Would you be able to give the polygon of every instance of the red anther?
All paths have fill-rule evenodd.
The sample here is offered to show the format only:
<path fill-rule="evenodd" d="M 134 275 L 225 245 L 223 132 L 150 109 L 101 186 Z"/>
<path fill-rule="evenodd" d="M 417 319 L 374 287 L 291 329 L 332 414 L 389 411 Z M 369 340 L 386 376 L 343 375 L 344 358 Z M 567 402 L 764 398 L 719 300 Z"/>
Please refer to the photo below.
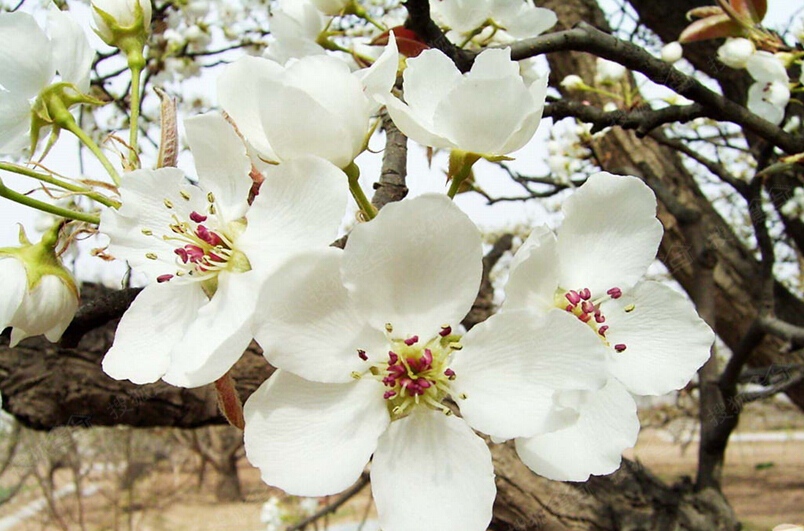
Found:
<path fill-rule="evenodd" d="M 430 381 L 426 379 L 419 379 L 418 381 L 417 379 L 418 387 L 423 390 L 430 388 L 432 385 Z"/>
<path fill-rule="evenodd" d="M 178 249 L 174 249 L 174 253 L 179 256 L 183 263 L 187 263 L 189 258 L 187 251 L 183 248 L 176 248 Z"/>
<path fill-rule="evenodd" d="M 200 247 L 193 245 L 187 245 L 183 248 L 190 262 L 197 263 L 204 257 L 204 251 Z"/>
<path fill-rule="evenodd" d="M 424 366 L 424 370 L 428 370 L 431 366 L 433 360 L 433 356 L 431 350 L 429 349 L 425 349 L 423 354 L 421 358 L 419 359 L 423 362 Z"/>
<path fill-rule="evenodd" d="M 589 300 L 591 297 L 591 293 L 589 289 L 587 288 L 583 288 L 579 293 L 580 297 L 584 300 Z"/>
<path fill-rule="evenodd" d="M 383 398 L 387 400 L 393 397 L 398 393 L 394 392 L 396 391 L 390 390 L 388 391 L 387 391 L 383 394 Z"/>
<path fill-rule="evenodd" d="M 171 274 L 165 274 L 158 276 L 157 279 L 156 279 L 158 283 L 162 283 L 166 282 L 170 280 L 175 276 Z"/>
<path fill-rule="evenodd" d="M 591 315 L 588 313 L 584 313 L 576 317 L 580 320 L 585 323 L 586 323 L 591 319 Z"/>
<path fill-rule="evenodd" d="M 589 314 L 593 314 L 596 310 L 595 306 L 590 302 L 588 301 L 584 301 L 581 305 L 582 311 L 585 313 Z"/>
<path fill-rule="evenodd" d="M 208 255 L 211 260 L 219 262 L 225 262 L 225 259 L 214 253 L 210 252 L 209 255 Z"/>
<path fill-rule="evenodd" d="M 572 312 L 572 311 L 574 308 L 574 306 L 570 304 L 565 307 L 565 310 L 568 312 Z"/>
<path fill-rule="evenodd" d="M 195 211 L 192 211 L 189 217 L 192 221 L 196 223 L 201 223 L 207 220 L 207 216 L 205 216 Z"/>
<path fill-rule="evenodd" d="M 598 330 L 598 333 L 603 337 L 605 337 L 605 334 L 609 327 L 608 325 L 603 325 L 605 326 L 601 326 Z"/>
<path fill-rule="evenodd" d="M 200 239 L 213 246 L 221 245 L 223 241 L 218 235 L 213 232 L 208 230 L 205 226 L 199 225 L 196 230 L 196 234 Z"/>
<path fill-rule="evenodd" d="M 388 356 L 389 354 L 389 365 L 394 365 L 397 363 L 399 359 L 397 354 L 392 351 L 389 351 Z"/>
<path fill-rule="evenodd" d="M 569 302 L 573 305 L 577 305 L 581 300 L 581 298 L 578 292 L 573 290 L 570 290 L 569 292 L 565 294 L 565 296 Z"/>
<path fill-rule="evenodd" d="M 388 375 L 390 376 L 387 376 L 382 379 L 382 383 L 387 386 L 392 387 L 395 385 L 396 381 L 396 377 L 394 376 Z"/>
<path fill-rule="evenodd" d="M 360 359 L 367 362 L 368 358 L 365 350 L 361 349 L 358 349 L 357 352 Z"/>
<path fill-rule="evenodd" d="M 439 334 L 441 337 L 445 337 L 451 334 L 452 330 L 450 326 L 442 326 L 440 331 Z"/>
<path fill-rule="evenodd" d="M 400 378 L 398 384 L 399 382 L 400 387 L 405 388 L 409 388 L 414 383 L 412 379 L 407 377 L 403 378 Z"/>
<path fill-rule="evenodd" d="M 444 372 L 444 375 L 448 377 L 450 379 L 454 379 L 456 374 L 455 373 L 451 368 L 447 368 Z"/>
<path fill-rule="evenodd" d="M 413 336 L 404 340 L 404 342 L 407 346 L 411 346 L 418 342 L 419 338 L 416 334 Z"/>
<path fill-rule="evenodd" d="M 622 352 L 626 350 L 626 345 L 621 343 L 619 344 L 614 345 L 614 349 L 618 352 Z"/>
<path fill-rule="evenodd" d="M 617 287 L 613 287 L 605 292 L 613 299 L 617 299 L 621 297 L 622 293 L 621 289 Z"/>
<path fill-rule="evenodd" d="M 388 372 L 396 377 L 398 377 L 401 375 L 406 373 L 407 371 L 405 367 L 401 365 L 393 365 L 388 367 Z"/>
<path fill-rule="evenodd" d="M 420 360 L 412 357 L 407 357 L 406 361 L 409 367 L 416 373 L 420 372 L 421 370 L 421 364 Z"/>
<path fill-rule="evenodd" d="M 605 322 L 605 318 L 600 312 L 596 312 L 594 315 L 595 321 L 599 324 Z"/>

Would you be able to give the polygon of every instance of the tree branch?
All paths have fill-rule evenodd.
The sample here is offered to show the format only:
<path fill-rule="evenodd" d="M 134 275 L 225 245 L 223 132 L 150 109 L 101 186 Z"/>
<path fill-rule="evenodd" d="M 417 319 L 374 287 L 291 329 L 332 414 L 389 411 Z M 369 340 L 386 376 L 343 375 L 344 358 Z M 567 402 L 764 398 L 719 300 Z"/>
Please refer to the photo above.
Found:
<path fill-rule="evenodd" d="M 565 51 L 578 51 L 590 53 L 618 63 L 634 71 L 640 72 L 656 83 L 666 86 L 681 95 L 701 105 L 709 118 L 717 120 L 730 121 L 743 127 L 790 154 L 798 153 L 804 151 L 804 137 L 792 135 L 748 110 L 744 107 L 712 91 L 695 79 L 682 73 L 670 65 L 656 58 L 640 47 L 612 36 L 597 29 L 581 21 L 574 28 L 513 43 L 510 45 L 513 60 L 525 59 L 541 54 Z"/>

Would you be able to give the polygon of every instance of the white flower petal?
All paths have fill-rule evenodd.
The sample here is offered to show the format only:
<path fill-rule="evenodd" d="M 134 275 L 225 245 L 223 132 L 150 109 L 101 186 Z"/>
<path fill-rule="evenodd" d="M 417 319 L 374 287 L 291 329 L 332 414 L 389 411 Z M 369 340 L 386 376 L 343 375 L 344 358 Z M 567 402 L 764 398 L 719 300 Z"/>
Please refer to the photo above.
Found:
<path fill-rule="evenodd" d="M 264 182 L 247 215 L 248 223 L 246 230 L 238 240 L 237 245 L 249 258 L 253 268 L 267 274 L 280 265 L 293 253 L 326 246 L 336 239 L 338 230 L 348 203 L 348 180 L 345 174 L 331 163 L 317 157 L 306 156 L 266 169 Z"/>
<path fill-rule="evenodd" d="M 186 331 L 195 319 L 198 311 L 208 299 L 199 286 L 166 282 L 168 283 L 148 285 L 137 297 L 123 316 L 118 326 L 112 348 L 106 353 L 102 365 L 104 372 L 118 380 L 127 379 L 136 384 L 151 383 L 161 378 L 169 367 L 171 350 L 184 336 Z"/>
<path fill-rule="evenodd" d="M 323 106 L 304 90 L 290 86 L 275 85 L 270 91 L 266 90 L 259 104 L 259 112 L 266 137 L 280 160 L 285 161 L 308 155 L 314 155 L 325 159 L 342 168 L 350 164 L 357 154 L 353 142 L 353 131 L 347 129 L 348 123 L 341 123 L 328 107 Z M 368 116 L 365 116 L 363 129 L 359 136 L 361 146 L 364 137 L 368 130 Z"/>
<path fill-rule="evenodd" d="M 262 479 L 270 485 L 281 488 L 290 494 L 302 496 L 323 496 L 339 492 L 355 482 L 377 446 L 377 440 L 386 429 L 390 418 L 383 399 L 381 384 L 370 379 L 344 384 L 326 384 L 309 382 L 280 369 L 253 393 L 244 406 L 245 424 L 245 447 L 249 462 L 261 469 Z"/>
<path fill-rule="evenodd" d="M 622 452 L 636 443 L 640 426 L 635 403 L 632 397 L 618 381 L 612 378 L 602 390 L 582 392 L 584 396 L 579 408 L 580 415 L 576 423 L 564 429 L 530 438 L 521 438 L 516 440 L 517 453 L 524 463 L 536 473 L 549 479 L 563 481 L 586 481 L 590 475 L 604 475 L 614 472 L 620 465 Z"/>
<path fill-rule="evenodd" d="M 6 154 L 17 155 L 28 146 L 29 141 L 28 134 L 30 129 L 31 113 L 30 103 L 25 97 L 0 90 L 0 154 Z"/>
<path fill-rule="evenodd" d="M 510 153 L 518 150 L 525 146 L 532 138 L 539 127 L 542 118 L 547 89 L 548 75 L 542 75 L 535 79 L 528 90 L 532 99 L 532 103 L 529 111 L 522 121 L 518 130 L 514 132 L 500 150 L 501 153 Z"/>
<path fill-rule="evenodd" d="M 461 419 L 432 410 L 422 410 L 394 422 L 380 439 L 372 464 L 371 474 L 372 492 L 376 504 L 381 526 L 384 531 L 436 530 L 441 531 L 460 531 L 485 530 L 491 520 L 493 503 L 496 493 L 491 455 L 486 445 Z"/>
<path fill-rule="evenodd" d="M 78 301 L 75 293 L 68 288 L 60 277 L 48 274 L 43 276 L 33 288 L 27 292 L 10 323 L 13 328 L 9 345 L 14 348 L 21 340 L 35 335 L 46 334 L 47 339 L 53 342 L 58 341 L 64 331 L 70 323 L 78 307 Z"/>
<path fill-rule="evenodd" d="M 405 135 L 423 146 L 427 146 L 444 149 L 450 149 L 456 147 L 452 142 L 440 135 L 434 132 L 435 128 L 431 119 L 428 120 L 422 119 L 418 112 L 392 95 L 388 95 L 383 99 L 387 110 L 392 120 L 398 129 Z"/>
<path fill-rule="evenodd" d="M 441 20 L 452 29 L 464 33 L 475 29 L 481 26 L 490 16 L 490 6 L 488 0 L 441 0 L 431 4 L 432 14 Z"/>
<path fill-rule="evenodd" d="M 560 272 L 558 268 L 558 260 L 556 240 L 555 236 L 547 227 L 535 229 L 516 254 L 510 268 L 509 278 L 505 286 L 506 297 L 502 309 L 507 310 L 528 309 L 536 313 L 546 313 L 555 308 L 554 297 L 559 284 Z"/>
<path fill-rule="evenodd" d="M 691 302 L 674 290 L 657 282 L 648 281 L 639 284 L 632 290 L 619 299 L 606 302 L 601 307 L 610 327 L 605 337 L 611 345 L 625 344 L 627 349 L 619 353 L 610 348 L 609 371 L 634 394 L 645 395 L 660 395 L 684 387 L 709 357 L 714 335 L 711 329 L 697 314 Z M 626 312 L 625 308 L 634 304 L 633 311 Z"/>
<path fill-rule="evenodd" d="M 368 96 L 381 102 L 384 95 L 389 94 L 396 80 L 399 66 L 399 56 L 395 37 L 393 31 L 389 35 L 389 41 L 382 53 L 369 68 L 358 70 L 355 74 L 362 84 L 367 95 Z"/>
<path fill-rule="evenodd" d="M 413 199 L 387 205 L 373 221 L 356 226 L 346 245 L 342 267 L 344 283 L 352 295 L 358 308 L 365 313 L 370 323 L 381 330 L 387 322 L 392 324 L 394 337 L 434 337 L 443 324 L 456 325 L 469 311 L 477 294 L 482 272 L 482 251 L 480 234 L 473 222 L 444 194 L 427 194 Z"/>
<path fill-rule="evenodd" d="M 32 98 L 50 83 L 55 73 L 55 68 L 52 63 L 52 49 L 50 41 L 31 15 L 24 13 L 0 13 L 0 85 L 10 92 L 25 98 Z"/>
<path fill-rule="evenodd" d="M 204 189 L 213 193 L 220 215 L 228 222 L 242 218 L 248 208 L 249 192 L 253 183 L 249 175 L 251 164 L 244 144 L 231 125 L 219 113 L 209 113 L 185 119 L 184 123 L 187 140 L 194 159 L 200 182 Z"/>
<path fill-rule="evenodd" d="M 218 288 L 212 299 L 198 310 L 197 317 L 190 325 L 181 340 L 175 345 L 171 354 L 170 365 L 162 379 L 175 386 L 188 387 L 197 387 L 211 383 L 223 376 L 240 358 L 252 339 L 250 321 L 255 311 L 258 287 L 255 272 L 237 273 L 221 272 L 218 277 Z"/>
<path fill-rule="evenodd" d="M 53 45 L 53 63 L 63 81 L 74 83 L 80 91 L 85 93 L 89 87 L 89 75 L 95 52 L 91 46 L 83 29 L 70 15 L 55 8 L 55 5 L 48 13 L 48 29 Z"/>
<path fill-rule="evenodd" d="M 618 287 L 624 291 L 634 285 L 644 274 L 654 258 L 663 234 L 662 225 L 656 217 L 656 201 L 653 192 L 637 178 L 600 172 L 589 177 L 586 183 L 564 202 L 563 209 L 565 218 L 558 232 L 558 250 L 562 274 L 562 288 L 578 290 L 589 287 L 594 297 L 600 296 L 613 287 Z"/>
<path fill-rule="evenodd" d="M 490 435 L 507 439 L 534 435 L 554 428 L 552 411 L 554 391 L 563 389 L 578 390 L 600 389 L 605 383 L 605 348 L 594 332 L 566 312 L 555 310 L 540 318 L 527 311 L 502 312 L 475 326 L 462 338 L 463 349 L 455 353 L 451 367 L 457 375 L 452 384 L 453 396 L 467 395 L 458 402 L 463 418 L 474 428 Z"/>
<path fill-rule="evenodd" d="M 419 56 L 407 60 L 407 65 L 403 73 L 404 87 L 404 97 L 411 110 L 414 119 L 422 126 L 428 129 L 435 127 L 433 120 L 436 109 L 441 101 L 447 97 L 453 89 L 462 83 L 463 77 L 453 62 L 440 50 L 430 49 L 422 52 Z"/>
<path fill-rule="evenodd" d="M 335 383 L 352 381 L 351 372 L 363 373 L 369 365 L 358 357 L 357 349 L 362 349 L 371 354 L 385 354 L 387 343 L 384 333 L 366 324 L 355 308 L 341 280 L 340 269 L 342 251 L 334 248 L 323 248 L 317 251 L 299 255 L 267 279 L 262 288 L 259 306 L 263 311 L 256 317 L 255 337 L 272 365 L 314 381 Z"/>
<path fill-rule="evenodd" d="M 245 56 L 227 67 L 218 79 L 217 86 L 218 99 L 221 106 L 232 118 L 237 125 L 238 129 L 252 146 L 259 152 L 260 156 L 267 160 L 277 160 L 277 157 L 270 145 L 263 129 L 259 113 L 259 98 L 267 82 L 275 82 L 282 75 L 283 69 L 279 64 L 267 59 Z"/>
<path fill-rule="evenodd" d="M 27 276 L 25 268 L 21 261 L 16 258 L 0 255 L 0 276 L 3 280 L 3 285 L 2 296 L 0 296 L 0 332 L 9 326 L 13 317 L 20 305 L 27 290 Z"/>
<path fill-rule="evenodd" d="M 520 8 L 513 12 L 509 11 L 506 15 L 515 15 L 509 16 L 498 15 L 498 16 L 506 31 L 516 38 L 521 39 L 534 37 L 541 34 L 553 27 L 557 22 L 557 17 L 554 11 L 549 9 L 534 7 L 528 3 L 509 2 L 506 0 L 497 0 L 497 4 L 511 4 L 515 5 L 519 4 Z"/>
<path fill-rule="evenodd" d="M 782 61 L 772 53 L 764 51 L 759 51 L 752 54 L 746 61 L 745 66 L 749 73 L 756 81 L 765 82 L 769 82 L 778 81 L 788 83 L 788 77 L 786 69 Z"/>

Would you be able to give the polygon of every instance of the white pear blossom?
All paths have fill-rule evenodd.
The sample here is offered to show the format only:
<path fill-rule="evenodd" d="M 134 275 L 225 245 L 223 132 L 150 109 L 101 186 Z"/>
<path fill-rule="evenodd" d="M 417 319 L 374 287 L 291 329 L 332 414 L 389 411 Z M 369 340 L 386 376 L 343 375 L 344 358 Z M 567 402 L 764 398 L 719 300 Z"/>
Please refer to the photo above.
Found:
<path fill-rule="evenodd" d="M 398 56 L 395 39 L 391 38 L 383 53 L 370 68 L 352 73 L 344 61 L 328 56 L 307 56 L 283 66 L 265 58 L 243 57 L 228 68 L 218 80 L 218 95 L 221 106 L 233 119 L 241 132 L 264 161 L 284 161 L 306 155 L 315 155 L 330 161 L 340 168 L 348 166 L 363 149 L 370 129 L 370 119 L 378 106 L 372 99 L 372 95 L 389 93 L 395 81 L 398 64 Z"/>
<path fill-rule="evenodd" d="M 746 68 L 746 64 L 749 58 L 756 52 L 756 48 L 754 44 L 751 40 L 744 38 L 728 38 L 725 43 L 718 48 L 718 59 L 723 63 L 731 68 L 740 69 Z"/>
<path fill-rule="evenodd" d="M 613 61 L 598 57 L 596 61 L 596 70 L 595 79 L 596 83 L 606 84 L 610 84 L 618 82 L 623 79 L 627 71 L 627 69 L 622 65 Z"/>
<path fill-rule="evenodd" d="M 185 128 L 199 178 L 197 187 L 188 182 L 181 170 L 174 168 L 135 171 L 125 175 L 120 189 L 122 204 L 119 210 L 108 209 L 101 216 L 100 231 L 110 237 L 109 253 L 156 280 L 142 291 L 120 321 L 113 346 L 103 360 L 103 369 L 114 378 L 145 384 L 162 378 L 173 385 L 192 387 L 209 383 L 224 375 L 240 356 L 252 338 L 248 323 L 255 308 L 258 286 L 274 269 L 300 251 L 327 246 L 335 237 L 347 203 L 346 179 L 342 172 L 324 160 L 306 156 L 269 170 L 251 206 L 248 201 L 253 182 L 249 176 L 251 166 L 244 144 L 224 118 L 214 113 L 185 120 Z"/>
<path fill-rule="evenodd" d="M 781 123 L 784 117 L 786 107 L 790 98 L 789 79 L 784 65 L 780 59 L 768 52 L 758 51 L 749 58 L 746 63 L 746 68 L 755 81 L 749 88 L 747 106 L 752 112 L 777 125 Z"/>
<path fill-rule="evenodd" d="M 139 12 L 141 12 L 142 22 L 142 29 L 147 30 L 151 24 L 152 12 L 151 0 L 92 0 L 91 3 L 93 8 L 92 12 L 96 31 L 103 41 L 112 46 L 117 46 L 116 41 L 119 36 L 116 29 L 110 26 L 98 10 L 109 15 L 120 28 L 132 28 L 139 22 Z"/>
<path fill-rule="evenodd" d="M 503 30 L 515 39 L 521 39 L 535 37 L 553 27 L 557 23 L 557 18 L 554 12 L 548 9 L 535 7 L 532 3 L 522 0 L 440 0 L 430 3 L 432 13 L 436 20 L 450 28 L 461 33 L 469 33 L 490 22 Z"/>
<path fill-rule="evenodd" d="M 563 406 L 576 408 L 580 416 L 575 424 L 553 432 L 516 440 L 517 451 L 525 463 L 536 472 L 549 478 L 582 481 L 592 474 L 607 474 L 619 467 L 622 451 L 635 443 L 639 427 L 635 404 L 630 394 L 659 395 L 684 387 L 709 356 L 714 337 L 712 330 L 699 318 L 692 305 L 685 297 L 661 283 L 641 280 L 656 253 L 663 231 L 656 214 L 656 200 L 651 190 L 637 178 L 601 172 L 593 175 L 562 205 L 565 217 L 557 235 L 545 228 L 534 231 L 514 258 L 501 312 L 528 310 L 537 318 L 559 313 L 575 316 L 579 334 L 595 336 L 606 347 L 608 384 L 601 391 L 561 392 L 557 399 Z"/>
<path fill-rule="evenodd" d="M 275 40 L 269 46 L 266 52 L 265 57 L 284 65 L 291 59 L 314 55 L 325 55 L 325 50 L 317 43 L 317 39 L 325 27 L 324 17 L 310 0 L 280 0 L 277 8 L 272 11 L 270 21 L 271 33 Z"/>
<path fill-rule="evenodd" d="M 579 75 L 571 74 L 566 76 L 560 83 L 562 87 L 568 90 L 578 90 L 582 89 L 585 85 L 583 80 Z"/>
<path fill-rule="evenodd" d="M 791 197 L 784 204 L 781 209 L 782 214 L 790 218 L 804 218 L 804 188 L 797 187 Z"/>
<path fill-rule="evenodd" d="M 662 47 L 661 52 L 661 59 L 665 62 L 670 63 L 674 63 L 680 60 L 683 56 L 683 49 L 681 44 L 677 41 L 674 41 L 669 43 Z"/>
<path fill-rule="evenodd" d="M 494 157 L 505 155 L 521 148 L 532 138 L 541 120 L 546 95 L 547 75 L 527 87 L 521 76 L 517 62 L 510 60 L 510 49 L 488 49 L 478 55 L 470 72 L 462 75 L 452 61 L 439 50 L 425 50 L 417 57 L 408 60 L 404 75 L 404 102 L 389 95 L 384 100 L 391 118 L 403 133 L 422 145 L 448 149 L 456 149 L 485 156 Z"/>
<path fill-rule="evenodd" d="M 272 311 L 257 315 L 255 337 L 278 371 L 251 396 L 244 407 L 246 453 L 266 482 L 299 496 L 322 496 L 339 492 L 355 482 L 372 454 L 371 483 L 381 527 L 387 531 L 421 529 L 465 531 L 486 530 L 496 493 L 489 449 L 471 428 L 502 438 L 550 431 L 575 419 L 573 410 L 555 409 L 554 390 L 594 390 L 603 385 L 602 344 L 593 334 L 577 337 L 577 319 L 562 311 L 534 320 L 529 312 L 510 312 L 493 316 L 461 337 L 457 326 L 472 306 L 482 275 L 481 234 L 467 216 L 443 195 L 431 194 L 385 206 L 374 220 L 354 228 L 344 250 L 328 249 L 307 255 L 286 266 L 262 288 L 270 297 Z M 443 402 L 449 396 L 457 403 L 463 418 L 456 418 Z"/>
<path fill-rule="evenodd" d="M 58 82 L 71 83 L 77 92 L 85 93 L 89 86 L 89 75 L 94 54 L 81 27 L 66 13 L 54 9 L 48 12 L 47 33 L 40 28 L 32 16 L 21 12 L 9 13 L 0 13 L 0 154 L 17 154 L 28 144 L 31 124 L 31 108 L 34 101 L 43 90 Z"/>
<path fill-rule="evenodd" d="M 355 3 L 356 0 L 311 0 L 315 7 L 321 12 L 327 15 L 334 16 L 340 15 L 348 7 Z"/>
<path fill-rule="evenodd" d="M 64 267 L 56 255 L 54 249 L 58 236 L 58 227 L 45 234 L 41 242 L 31 245 L 21 232 L 22 247 L 0 248 L 0 276 L 3 286 L 0 298 L 0 331 L 8 327 L 12 327 L 10 346 L 14 347 L 25 338 L 42 334 L 51 342 L 57 342 L 72 320 L 78 307 L 79 297 L 78 289 L 72 276 Z"/>

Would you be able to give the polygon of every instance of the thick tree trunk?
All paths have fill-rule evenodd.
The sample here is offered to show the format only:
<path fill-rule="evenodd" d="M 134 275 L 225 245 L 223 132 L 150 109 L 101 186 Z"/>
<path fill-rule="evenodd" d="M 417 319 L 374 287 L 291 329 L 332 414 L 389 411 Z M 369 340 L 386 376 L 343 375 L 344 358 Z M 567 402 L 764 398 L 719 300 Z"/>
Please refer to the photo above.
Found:
<path fill-rule="evenodd" d="M 242 501 L 243 497 L 237 464 L 238 460 L 236 454 L 232 454 L 223 459 L 216 468 L 218 475 L 218 480 L 215 491 L 217 501 L 225 503 L 230 502 Z"/>

